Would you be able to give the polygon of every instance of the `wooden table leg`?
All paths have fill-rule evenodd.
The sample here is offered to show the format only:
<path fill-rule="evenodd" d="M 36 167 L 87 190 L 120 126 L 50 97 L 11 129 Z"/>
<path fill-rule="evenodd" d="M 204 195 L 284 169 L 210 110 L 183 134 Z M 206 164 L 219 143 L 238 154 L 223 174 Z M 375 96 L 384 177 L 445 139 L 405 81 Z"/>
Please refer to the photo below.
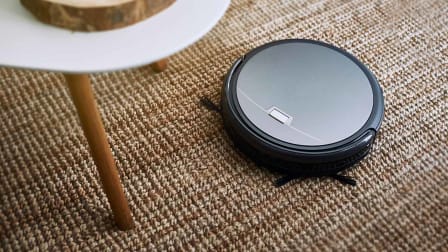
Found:
<path fill-rule="evenodd" d="M 106 135 L 95 100 L 89 78 L 88 74 L 64 74 L 65 78 L 67 82 L 72 98 L 78 112 L 82 127 L 89 144 L 90 150 L 100 175 L 103 187 L 113 212 L 115 221 L 121 230 L 127 230 L 133 228 L 133 222 L 127 200 L 124 193 L 114 159 L 113 158 L 110 147 L 107 140 Z"/>
<path fill-rule="evenodd" d="M 163 71 L 167 68 L 168 64 L 168 59 L 166 58 L 167 59 L 163 59 L 158 61 L 151 64 L 150 63 L 150 67 L 152 68 L 152 70 L 158 73 Z"/>

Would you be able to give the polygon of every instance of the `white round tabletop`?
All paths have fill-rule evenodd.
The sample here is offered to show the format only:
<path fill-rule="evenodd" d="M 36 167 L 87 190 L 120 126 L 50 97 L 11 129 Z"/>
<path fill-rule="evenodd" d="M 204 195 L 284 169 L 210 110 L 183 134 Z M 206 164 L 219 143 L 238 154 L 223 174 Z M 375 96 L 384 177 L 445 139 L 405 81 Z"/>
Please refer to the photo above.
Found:
<path fill-rule="evenodd" d="M 166 57 L 192 44 L 208 32 L 218 21 L 223 15 L 231 0 L 177 0 L 165 10 L 141 22 L 124 28 L 107 31 L 95 32 L 84 32 L 72 31 L 44 24 L 35 19 L 17 0 L 0 0 L 0 66 L 4 66 L 72 73 L 86 73 L 111 71 L 135 67 L 151 63 Z"/>

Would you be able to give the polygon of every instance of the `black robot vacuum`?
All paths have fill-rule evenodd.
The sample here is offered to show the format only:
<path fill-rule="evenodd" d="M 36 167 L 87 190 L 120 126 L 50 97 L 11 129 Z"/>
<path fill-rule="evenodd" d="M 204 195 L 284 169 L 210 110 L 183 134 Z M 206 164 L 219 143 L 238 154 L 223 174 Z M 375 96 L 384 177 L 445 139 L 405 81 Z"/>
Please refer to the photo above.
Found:
<path fill-rule="evenodd" d="M 291 39 L 272 42 L 252 50 L 235 62 L 226 76 L 222 91 L 220 109 L 226 130 L 236 146 L 259 165 L 281 172 L 287 176 L 279 180 L 277 184 L 281 185 L 295 178 L 302 177 L 329 176 L 353 184 L 353 180 L 338 173 L 358 162 L 368 154 L 380 127 L 384 112 L 384 104 L 382 91 L 373 73 L 355 57 L 342 49 L 319 41 L 299 39 Z"/>

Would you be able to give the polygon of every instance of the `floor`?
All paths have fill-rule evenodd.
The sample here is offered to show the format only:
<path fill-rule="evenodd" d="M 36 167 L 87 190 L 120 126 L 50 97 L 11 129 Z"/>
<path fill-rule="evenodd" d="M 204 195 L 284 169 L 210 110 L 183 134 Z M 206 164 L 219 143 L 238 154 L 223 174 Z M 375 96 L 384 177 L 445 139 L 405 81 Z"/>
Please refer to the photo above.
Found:
<path fill-rule="evenodd" d="M 95 75 L 91 79 L 136 224 L 135 230 L 120 232 L 113 224 L 110 210 L 66 87 L 61 74 L 0 68 L 0 250 L 147 250 L 328 251 L 332 250 L 403 251 L 439 251 L 448 249 L 448 30 L 448 2 L 444 0 L 416 1 L 382 0 L 327 1 L 319 0 L 304 1 L 234 0 L 225 16 L 209 34 L 189 48 L 173 56 L 168 70 L 156 75 L 146 68 Z M 324 178 L 299 180 L 277 189 L 271 184 L 280 176 L 260 168 L 236 150 L 223 129 L 221 117 L 198 104 L 199 98 L 205 95 L 217 103 L 222 83 L 221 79 L 234 60 L 250 49 L 267 42 L 286 38 L 302 38 L 317 39 L 342 47 L 355 55 L 373 71 L 384 90 L 386 110 L 383 124 L 372 153 L 362 162 L 345 173 L 358 180 L 358 186 L 350 187 Z"/>

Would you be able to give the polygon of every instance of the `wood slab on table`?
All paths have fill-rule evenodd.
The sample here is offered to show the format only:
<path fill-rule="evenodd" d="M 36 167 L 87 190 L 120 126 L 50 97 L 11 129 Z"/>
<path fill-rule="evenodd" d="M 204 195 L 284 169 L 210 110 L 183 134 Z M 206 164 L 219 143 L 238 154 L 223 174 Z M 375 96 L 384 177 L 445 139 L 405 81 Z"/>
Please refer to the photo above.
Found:
<path fill-rule="evenodd" d="M 72 30 L 81 31 L 94 31 L 109 30 L 128 26 L 143 20 L 163 10 L 172 4 L 176 0 L 20 0 L 23 6 L 31 12 L 36 18 L 42 22 L 52 25 Z"/>

